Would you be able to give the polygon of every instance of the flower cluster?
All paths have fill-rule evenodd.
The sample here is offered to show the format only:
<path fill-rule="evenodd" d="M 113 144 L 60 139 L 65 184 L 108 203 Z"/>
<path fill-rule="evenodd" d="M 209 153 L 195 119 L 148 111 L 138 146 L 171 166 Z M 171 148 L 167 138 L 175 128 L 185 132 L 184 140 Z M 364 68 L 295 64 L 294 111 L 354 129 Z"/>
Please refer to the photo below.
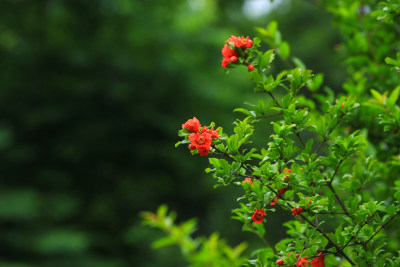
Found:
<path fill-rule="evenodd" d="M 233 62 L 233 63 L 237 62 L 239 55 L 234 49 L 230 49 L 227 44 L 225 44 L 223 49 L 222 50 L 222 55 L 224 56 L 222 60 L 222 67 L 226 67 L 225 68 L 229 67 L 229 63 Z"/>
<path fill-rule="evenodd" d="M 227 41 L 228 44 L 225 44 L 222 50 L 223 59 L 222 60 L 222 67 L 226 68 L 229 67 L 229 63 L 237 63 L 240 56 L 239 54 L 241 54 L 245 55 L 246 49 L 252 47 L 253 43 L 253 41 L 247 37 L 239 37 L 232 35 Z M 254 65 L 245 63 L 250 71 L 254 70 Z"/>
<path fill-rule="evenodd" d="M 253 42 L 249 37 L 244 38 L 242 35 L 242 37 L 238 37 L 233 35 L 231 35 L 231 39 L 230 37 L 227 42 L 232 44 L 234 46 L 238 48 L 240 48 L 244 49 L 249 48 L 252 46 Z"/>
<path fill-rule="evenodd" d="M 301 214 L 304 210 L 304 209 L 300 207 L 298 208 L 296 208 L 296 207 L 292 209 L 293 213 L 292 215 L 297 216 Z"/>
<path fill-rule="evenodd" d="M 318 254 L 319 256 L 310 261 L 306 260 L 307 257 L 299 258 L 296 264 L 296 267 L 304 267 L 308 266 L 308 263 L 310 263 L 312 267 L 323 267 L 325 266 L 325 262 L 324 257 L 322 252 L 321 252 Z M 285 265 L 283 259 L 279 259 L 275 262 L 278 266 L 282 266 Z M 290 255 L 290 253 L 287 254 Z"/>
<path fill-rule="evenodd" d="M 201 157 L 202 156 L 207 156 L 211 148 L 211 144 L 212 140 L 221 137 L 218 134 L 218 130 L 214 130 L 213 125 L 210 129 L 204 126 L 200 131 L 201 125 L 198 119 L 195 116 L 193 119 L 189 119 L 186 123 L 182 124 L 182 129 L 186 129 L 190 132 L 188 139 L 191 143 L 187 147 L 191 150 L 197 149 Z"/>

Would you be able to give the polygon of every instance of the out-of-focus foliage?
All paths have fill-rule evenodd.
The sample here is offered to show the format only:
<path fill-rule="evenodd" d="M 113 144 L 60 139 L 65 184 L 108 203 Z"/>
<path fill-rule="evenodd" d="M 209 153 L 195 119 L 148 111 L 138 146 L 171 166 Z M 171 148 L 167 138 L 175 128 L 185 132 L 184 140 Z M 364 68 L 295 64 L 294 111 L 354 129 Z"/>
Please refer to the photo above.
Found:
<path fill-rule="evenodd" d="M 225 223 L 222 219 L 230 216 L 234 204 L 223 194 L 229 194 L 222 190 L 212 192 L 212 181 L 204 176 L 199 163 L 184 152 L 174 149 L 175 133 L 181 119 L 196 115 L 207 121 L 213 120 L 226 127 L 232 119 L 234 107 L 242 105 L 243 96 L 249 83 L 244 75 L 226 75 L 220 68 L 220 44 L 231 34 L 253 34 L 254 26 L 267 25 L 273 16 L 279 21 L 281 30 L 292 46 L 291 53 L 302 58 L 307 65 L 319 72 L 331 72 L 325 79 L 339 85 L 343 76 L 340 67 L 333 67 L 332 47 L 338 41 L 334 30 L 327 31 L 330 20 L 325 12 L 315 12 L 319 9 L 302 1 L 285 1 L 287 13 L 274 13 L 267 17 L 249 18 L 243 14 L 242 1 L 182 0 L 150 1 L 128 0 L 103 0 L 99 1 L 57 0 L 34 1 L 22 0 L 3 0 L 0 9 L 0 227 L 0 265 L 44 266 L 184 266 L 178 257 L 179 251 L 172 249 L 155 252 L 148 250 L 148 239 L 156 235 L 138 224 L 138 211 L 155 209 L 158 203 L 166 202 L 186 218 L 202 215 L 200 230 L 208 236 L 215 228 L 233 242 L 240 243 L 243 236 L 238 234 L 240 227 L 236 222 Z M 258 141 L 264 141 L 266 135 L 261 131 L 256 137 Z M 313 59 L 325 54 L 327 59 L 322 62 Z M 292 26 L 301 22 L 301 30 Z M 280 234 L 271 232 L 271 238 Z"/>

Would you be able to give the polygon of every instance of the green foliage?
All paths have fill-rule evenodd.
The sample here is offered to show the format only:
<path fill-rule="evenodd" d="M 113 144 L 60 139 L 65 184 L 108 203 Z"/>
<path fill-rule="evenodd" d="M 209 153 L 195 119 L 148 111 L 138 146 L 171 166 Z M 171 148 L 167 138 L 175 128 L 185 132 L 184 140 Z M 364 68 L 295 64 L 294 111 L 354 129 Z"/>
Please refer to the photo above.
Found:
<path fill-rule="evenodd" d="M 209 152 L 220 157 L 208 159 L 215 168 L 207 169 L 221 184 L 228 186 L 234 181 L 243 188 L 244 194 L 237 199 L 240 207 L 233 210 L 234 218 L 243 224 L 242 230 L 251 232 L 258 236 L 268 247 L 254 252 L 248 257 L 248 264 L 256 266 L 275 266 L 275 260 L 282 259 L 287 265 L 295 265 L 301 258 L 316 259 L 323 257 L 330 265 L 338 265 L 338 259 L 348 265 L 371 266 L 398 266 L 400 228 L 391 224 L 400 213 L 400 182 L 394 182 L 400 171 L 398 166 L 391 163 L 399 160 L 399 142 L 390 144 L 395 148 L 389 151 L 382 144 L 389 143 L 400 128 L 399 121 L 400 108 L 397 104 L 400 91 L 396 69 L 400 67 L 399 52 L 396 59 L 391 58 L 399 46 L 394 40 L 399 34 L 393 23 L 398 13 L 398 5 L 394 3 L 380 3 L 372 1 L 321 1 L 322 5 L 334 15 L 335 21 L 344 36 L 342 55 L 350 78 L 342 85 L 348 94 L 336 96 L 327 88 L 325 94 L 317 92 L 324 82 L 324 77 L 321 73 L 314 75 L 298 58 L 291 58 L 296 67 L 286 60 L 290 57 L 290 45 L 282 39 L 277 22 L 273 21 L 265 28 L 256 28 L 260 39 L 271 48 L 264 53 L 258 39 L 249 50 L 238 48 L 242 59 L 238 65 L 254 62 L 256 68 L 249 74 L 255 85 L 255 92 L 262 92 L 271 99 L 272 105 L 260 100 L 257 105 L 250 105 L 254 110 L 241 108 L 234 110 L 249 116 L 242 120 L 235 121 L 234 135 L 226 135 L 215 140 Z M 292 212 L 294 219 L 284 223 L 289 237 L 277 242 L 274 249 L 266 242 L 264 222 L 277 213 L 276 207 L 280 207 L 285 212 Z M 281 117 L 271 123 L 272 133 L 263 148 L 255 148 L 250 141 L 257 123 L 267 118 L 273 110 Z M 275 75 L 270 72 L 270 67 L 276 56 L 288 67 Z M 372 130 L 382 130 L 381 140 L 376 141 Z M 302 96 L 305 87 L 313 94 L 309 97 Z M 387 243 L 389 230 L 394 242 Z M 268 215 L 260 219 L 260 209 Z"/>
<path fill-rule="evenodd" d="M 175 224 L 176 214 L 173 212 L 168 213 L 167 207 L 163 205 L 158 208 L 157 213 L 143 212 L 142 215 L 144 224 L 157 228 L 165 232 L 166 236 L 153 242 L 152 247 L 155 248 L 159 248 L 170 245 L 178 245 L 187 261 L 190 262 L 192 267 L 211 266 L 219 266 L 223 267 L 236 266 L 241 266 L 247 259 L 241 255 L 247 246 L 244 242 L 233 248 L 226 244 L 224 240 L 220 239 L 218 234 L 216 233 L 211 234 L 209 238 L 201 237 L 193 238 L 192 235 L 196 229 L 197 221 L 193 219 L 183 222 L 178 225 Z"/>

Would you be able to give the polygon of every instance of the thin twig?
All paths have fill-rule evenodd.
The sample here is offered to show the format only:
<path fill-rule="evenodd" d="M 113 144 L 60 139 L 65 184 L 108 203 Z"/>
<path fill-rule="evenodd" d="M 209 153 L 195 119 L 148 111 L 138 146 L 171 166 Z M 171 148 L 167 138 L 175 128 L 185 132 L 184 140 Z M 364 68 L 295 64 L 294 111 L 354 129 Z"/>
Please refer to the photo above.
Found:
<path fill-rule="evenodd" d="M 265 236 L 262 236 L 254 226 L 250 224 L 250 227 L 254 230 L 256 234 L 264 243 L 267 247 L 272 248 L 272 247 L 264 237 Z"/>
<path fill-rule="evenodd" d="M 281 115 L 281 113 L 271 113 L 273 114 L 269 114 L 262 116 L 253 117 L 253 119 L 263 119 L 276 116 Z"/>
<path fill-rule="evenodd" d="M 359 233 L 363 228 L 366 224 L 368 224 L 375 215 L 376 214 L 372 214 L 363 224 L 358 230 L 350 239 L 342 248 L 343 251 L 351 242 L 354 238 L 356 238 Z"/>
<path fill-rule="evenodd" d="M 282 108 L 278 101 L 277 100 L 271 92 L 267 92 L 269 95 L 274 101 L 279 108 Z"/>
<path fill-rule="evenodd" d="M 342 164 L 343 160 L 344 159 L 340 159 L 340 160 L 334 172 L 332 177 L 331 178 L 330 182 L 329 183 L 331 184 L 336 174 L 337 174 L 341 164 Z M 347 155 L 345 154 L 342 156 L 344 157 Z"/>
<path fill-rule="evenodd" d="M 365 242 L 365 245 L 373 239 L 374 237 L 375 236 L 385 227 L 399 214 L 400 214 L 400 210 L 398 211 L 384 224 Z"/>
<path fill-rule="evenodd" d="M 344 117 L 345 113 L 342 113 L 339 118 L 337 123 L 334 125 L 332 129 L 330 129 L 328 133 L 324 136 L 323 135 L 323 139 L 322 141 L 317 148 L 314 153 L 315 154 L 317 154 L 323 145 L 328 139 L 329 136 L 333 131 L 339 124 L 342 118 Z"/>
<path fill-rule="evenodd" d="M 333 187 L 331 182 L 328 182 L 325 176 L 324 178 L 327 182 L 326 187 L 327 185 L 330 190 L 331 190 L 335 197 L 338 201 L 343 210 L 347 216 L 351 217 L 345 205 L 344 204 L 344 203 L 338 195 L 337 193 Z"/>

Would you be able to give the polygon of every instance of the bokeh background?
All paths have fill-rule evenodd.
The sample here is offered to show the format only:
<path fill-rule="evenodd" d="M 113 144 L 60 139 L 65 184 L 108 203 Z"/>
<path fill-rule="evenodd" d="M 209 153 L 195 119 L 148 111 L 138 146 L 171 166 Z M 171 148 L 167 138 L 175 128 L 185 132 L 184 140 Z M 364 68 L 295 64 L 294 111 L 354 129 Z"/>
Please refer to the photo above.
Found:
<path fill-rule="evenodd" d="M 241 233 L 241 223 L 230 219 L 232 209 L 237 207 L 236 199 L 241 193 L 241 187 L 213 188 L 213 178 L 204 172 L 208 162 L 206 157 L 192 156 L 184 146 L 176 148 L 177 132 L 186 120 L 195 116 L 206 126 L 212 121 L 232 133 L 232 123 L 239 114 L 233 114 L 233 108 L 244 107 L 244 102 L 255 103 L 260 95 L 254 95 L 245 67 L 236 69 L 227 76 L 221 65 L 221 47 L 230 34 L 254 37 L 256 26 L 264 27 L 272 20 L 277 20 L 284 39 L 291 44 L 292 55 L 301 58 L 311 70 L 325 73 L 326 84 L 337 91 L 346 76 L 333 47 L 341 40 L 333 25 L 331 16 L 310 1 L 290 0 L 277 1 L 261 0 L 230 1 L 226 0 L 105 0 L 91 1 L 69 0 L 1 0 L 0 9 L 0 266 L 94 266 L 98 267 L 129 266 L 186 266 L 176 247 L 151 250 L 151 242 L 160 236 L 159 232 L 141 225 L 139 213 L 145 210 L 154 211 L 162 202 L 178 212 L 178 221 L 196 217 L 199 221 L 198 235 L 208 235 L 217 230 L 232 246 L 246 240 L 254 248 L 262 244 L 249 233 Z M 283 214 L 267 220 L 267 239 L 273 244 L 286 234 L 280 225 L 285 218 Z M 266 145 L 270 125 L 266 121 L 255 135 L 255 146 Z M 280 69 L 281 65 L 278 59 L 273 71 Z"/>

